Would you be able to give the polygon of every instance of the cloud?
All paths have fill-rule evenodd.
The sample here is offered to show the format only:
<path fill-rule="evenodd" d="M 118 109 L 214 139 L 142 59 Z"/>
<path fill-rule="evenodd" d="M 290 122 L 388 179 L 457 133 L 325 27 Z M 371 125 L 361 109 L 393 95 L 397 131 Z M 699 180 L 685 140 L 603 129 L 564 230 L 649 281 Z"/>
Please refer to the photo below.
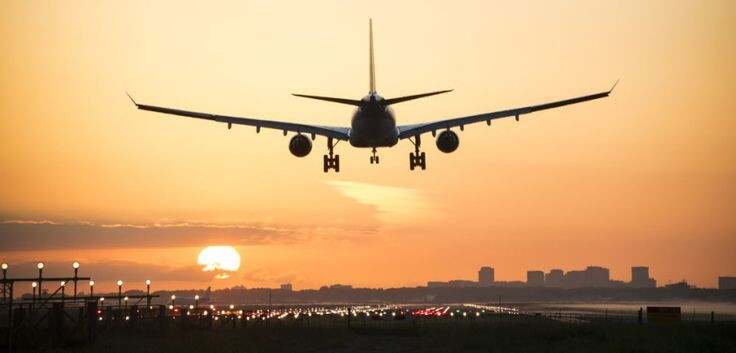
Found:
<path fill-rule="evenodd" d="M 39 221 L 25 220 L 7 220 L 0 223 L 0 242 L 4 251 L 39 250 L 125 248 L 148 248 L 194 246 L 201 246 L 217 243 L 236 245 L 251 245 L 290 242 L 295 241 L 298 235 L 296 230 L 243 224 L 215 224 L 184 222 L 141 224 L 96 224 L 88 222 L 62 223 L 46 220 Z"/>
<path fill-rule="evenodd" d="M 426 195 L 422 192 L 418 190 L 409 188 L 345 181 L 326 180 L 325 183 L 335 188 L 344 196 L 352 199 L 361 204 L 372 206 L 377 210 L 377 218 L 386 223 L 405 223 L 422 219 L 427 217 L 433 212 L 434 206 Z"/>
<path fill-rule="evenodd" d="M 98 282 L 112 282 L 122 278 L 125 282 L 143 283 L 147 279 L 154 281 L 210 281 L 213 277 L 212 273 L 205 273 L 196 265 L 176 267 L 127 261 L 111 261 L 107 262 L 85 263 L 80 268 L 79 277 L 91 277 Z M 45 262 L 44 277 L 64 277 L 73 276 L 73 272 L 69 262 Z M 11 265 L 12 277 L 23 277 L 30 278 L 39 276 L 35 261 Z"/>

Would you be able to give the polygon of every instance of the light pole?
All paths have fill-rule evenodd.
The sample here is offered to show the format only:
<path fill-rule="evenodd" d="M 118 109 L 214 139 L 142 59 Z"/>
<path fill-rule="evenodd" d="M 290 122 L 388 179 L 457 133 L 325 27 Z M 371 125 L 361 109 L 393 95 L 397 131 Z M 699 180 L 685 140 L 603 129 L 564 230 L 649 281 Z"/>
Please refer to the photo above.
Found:
<path fill-rule="evenodd" d="M 100 307 L 104 307 L 104 302 L 105 298 L 104 297 L 100 297 L 99 299 L 100 303 Z"/>
<path fill-rule="evenodd" d="M 32 299 L 32 303 L 35 303 L 36 295 L 36 289 L 38 285 L 38 283 L 34 281 L 31 285 L 32 287 L 33 292 Z"/>
<path fill-rule="evenodd" d="M 127 310 L 128 305 L 128 301 L 129 299 L 126 295 L 124 298 L 125 307 Z"/>
<path fill-rule="evenodd" d="M 171 305 L 174 306 L 175 306 L 176 295 L 172 294 L 171 297 Z"/>
<path fill-rule="evenodd" d="M 78 270 L 80 266 L 80 264 L 78 261 L 74 261 L 72 265 L 72 266 L 74 270 L 74 296 L 75 300 L 77 296 L 77 292 Z"/>
<path fill-rule="evenodd" d="M 65 287 L 66 283 L 65 281 L 61 281 L 60 283 L 61 289 L 61 297 L 62 307 L 64 302 L 65 296 Z"/>
<path fill-rule="evenodd" d="M 118 288 L 118 305 L 119 309 L 122 303 L 122 288 L 123 282 L 122 280 L 118 280 L 117 282 Z"/>
<path fill-rule="evenodd" d="M 90 280 L 89 282 L 90 292 L 90 299 L 93 298 L 94 294 L 94 287 L 95 283 L 94 280 Z"/>
<path fill-rule="evenodd" d="M 199 295 L 195 295 L 195 310 L 198 309 L 198 304 L 200 296 Z"/>
<path fill-rule="evenodd" d="M 147 289 L 147 306 L 150 310 L 151 301 L 150 292 L 151 280 L 146 280 L 145 282 Z"/>
<path fill-rule="evenodd" d="M 44 264 L 43 262 L 39 262 L 38 261 L 37 266 L 39 272 L 38 285 L 38 295 L 40 299 L 42 296 L 42 274 L 44 266 Z"/>
<path fill-rule="evenodd" d="M 8 264 L 6 263 L 2 263 L 0 266 L 2 268 L 3 278 L 3 300 L 4 302 L 7 300 L 7 296 L 5 288 L 5 282 L 7 275 Z"/>

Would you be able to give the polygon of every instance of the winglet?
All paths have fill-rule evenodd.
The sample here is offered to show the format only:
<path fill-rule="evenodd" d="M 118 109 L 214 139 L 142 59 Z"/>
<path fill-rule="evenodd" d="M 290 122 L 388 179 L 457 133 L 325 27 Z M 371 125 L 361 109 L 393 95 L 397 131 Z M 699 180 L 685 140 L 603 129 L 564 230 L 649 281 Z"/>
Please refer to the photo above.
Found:
<path fill-rule="evenodd" d="M 138 106 L 137 102 L 133 99 L 127 91 L 125 93 L 134 104 L 134 106 L 135 104 L 137 108 Z"/>
<path fill-rule="evenodd" d="M 616 87 L 620 80 L 621 79 L 617 79 L 617 80 L 613 85 L 608 92 L 609 93 L 611 93 L 615 87 Z"/>

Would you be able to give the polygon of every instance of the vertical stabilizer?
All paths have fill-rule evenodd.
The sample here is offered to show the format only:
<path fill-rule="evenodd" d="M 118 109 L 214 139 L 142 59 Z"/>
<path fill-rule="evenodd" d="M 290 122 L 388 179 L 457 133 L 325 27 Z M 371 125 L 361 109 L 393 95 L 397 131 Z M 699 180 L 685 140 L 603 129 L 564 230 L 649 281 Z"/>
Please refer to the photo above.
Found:
<path fill-rule="evenodd" d="M 370 56 L 369 60 L 370 80 L 370 93 L 376 93 L 375 74 L 374 53 L 373 42 L 372 23 L 372 19 L 369 19 L 369 44 Z"/>

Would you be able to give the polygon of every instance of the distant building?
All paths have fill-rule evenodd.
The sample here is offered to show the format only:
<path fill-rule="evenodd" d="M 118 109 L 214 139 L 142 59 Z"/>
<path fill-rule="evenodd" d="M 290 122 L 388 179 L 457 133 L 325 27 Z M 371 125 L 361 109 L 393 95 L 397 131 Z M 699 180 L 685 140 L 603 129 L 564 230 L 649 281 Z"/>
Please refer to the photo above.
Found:
<path fill-rule="evenodd" d="M 330 289 L 352 289 L 353 287 L 352 285 L 334 284 L 329 286 Z"/>
<path fill-rule="evenodd" d="M 630 287 L 637 288 L 656 288 L 656 280 L 649 277 L 649 268 L 645 266 L 637 266 L 631 268 L 632 278 L 630 283 Z"/>
<path fill-rule="evenodd" d="M 545 275 L 543 271 L 529 270 L 531 271 L 527 271 L 527 283 L 526 281 L 527 286 L 543 286 L 545 282 Z"/>
<path fill-rule="evenodd" d="M 552 269 L 549 273 L 545 275 L 545 286 L 554 287 L 562 287 L 563 285 L 564 274 L 563 270 L 559 269 Z"/>
<path fill-rule="evenodd" d="M 679 282 L 665 285 L 664 288 L 669 289 L 688 289 L 692 287 L 684 280 Z"/>
<path fill-rule="evenodd" d="M 430 288 L 443 288 L 448 287 L 450 286 L 448 282 L 436 281 L 428 281 L 427 283 L 427 287 Z"/>
<path fill-rule="evenodd" d="M 567 288 L 598 287 L 610 287 L 612 284 L 610 280 L 610 273 L 609 269 L 597 266 L 588 266 L 584 271 L 570 271 L 564 274 L 563 281 L 563 286 Z"/>
<path fill-rule="evenodd" d="M 491 267 L 485 266 L 487 267 L 481 267 L 481 268 L 478 272 L 478 284 L 481 286 L 492 286 L 495 281 L 495 272 L 493 268 Z"/>
<path fill-rule="evenodd" d="M 720 276 L 719 279 L 718 284 L 718 288 L 721 290 L 731 290 L 736 289 L 736 277 L 726 276 Z"/>
<path fill-rule="evenodd" d="M 478 286 L 478 283 L 474 281 L 468 280 L 452 280 L 448 282 L 448 283 L 450 287 L 474 287 Z"/>
<path fill-rule="evenodd" d="M 588 266 L 585 271 L 587 279 L 588 286 L 593 287 L 606 287 L 610 286 L 610 273 L 609 269 L 597 266 Z"/>
<path fill-rule="evenodd" d="M 280 289 L 283 291 L 292 291 L 293 289 L 292 284 L 288 283 L 286 284 L 282 284 L 280 285 Z"/>
<path fill-rule="evenodd" d="M 563 285 L 564 287 L 571 288 L 588 287 L 586 279 L 587 279 L 585 271 L 569 271 L 564 274 Z"/>

